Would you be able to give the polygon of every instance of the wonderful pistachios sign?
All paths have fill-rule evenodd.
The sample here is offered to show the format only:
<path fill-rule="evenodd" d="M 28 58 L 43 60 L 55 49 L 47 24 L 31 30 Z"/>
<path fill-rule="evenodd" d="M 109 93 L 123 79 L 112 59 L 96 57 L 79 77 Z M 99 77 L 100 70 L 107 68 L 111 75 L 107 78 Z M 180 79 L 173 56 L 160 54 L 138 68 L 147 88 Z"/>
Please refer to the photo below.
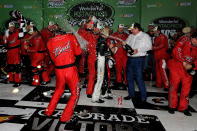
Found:
<path fill-rule="evenodd" d="M 83 21 L 88 19 L 90 15 L 91 16 L 95 16 L 98 19 L 105 23 L 105 25 L 111 26 L 113 25 L 114 9 L 113 7 L 104 3 L 100 2 L 84 2 L 73 6 L 69 9 L 67 13 L 68 15 L 68 20 L 71 25 L 80 25 Z"/>
<path fill-rule="evenodd" d="M 184 20 L 180 19 L 182 18 L 176 17 L 164 17 L 156 19 L 153 21 L 153 23 L 161 28 L 161 32 L 165 34 L 166 36 L 173 35 L 175 33 L 176 33 L 177 28 L 178 29 L 183 29 L 181 28 L 185 27 L 186 24 L 185 24 Z"/>

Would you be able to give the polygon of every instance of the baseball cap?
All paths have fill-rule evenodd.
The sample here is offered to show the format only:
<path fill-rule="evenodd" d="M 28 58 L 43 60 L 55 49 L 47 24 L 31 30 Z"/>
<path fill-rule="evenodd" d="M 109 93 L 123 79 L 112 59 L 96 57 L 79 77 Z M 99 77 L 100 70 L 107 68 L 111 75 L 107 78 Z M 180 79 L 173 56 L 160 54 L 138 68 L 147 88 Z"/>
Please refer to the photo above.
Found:
<path fill-rule="evenodd" d="M 161 30 L 159 26 L 155 26 L 152 30 L 153 32 L 154 30 L 154 32 L 159 30 L 160 31 Z"/>
<path fill-rule="evenodd" d="M 97 21 L 96 28 L 98 28 L 100 30 L 104 28 L 104 27 L 103 23 L 99 21 L 98 23 Z"/>
<path fill-rule="evenodd" d="M 48 25 L 52 26 L 52 25 L 56 24 L 52 21 L 49 21 Z"/>
<path fill-rule="evenodd" d="M 13 22 L 9 22 L 8 28 L 9 27 L 15 26 L 15 23 Z"/>
<path fill-rule="evenodd" d="M 118 28 L 124 28 L 124 24 L 119 24 Z"/>

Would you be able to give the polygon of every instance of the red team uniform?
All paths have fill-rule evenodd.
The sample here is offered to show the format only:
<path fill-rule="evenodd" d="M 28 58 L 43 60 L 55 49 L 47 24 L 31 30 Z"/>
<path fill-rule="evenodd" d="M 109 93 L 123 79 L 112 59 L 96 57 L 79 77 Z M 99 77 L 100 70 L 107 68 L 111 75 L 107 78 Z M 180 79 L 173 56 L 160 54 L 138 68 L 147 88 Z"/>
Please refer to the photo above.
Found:
<path fill-rule="evenodd" d="M 164 34 L 160 33 L 159 36 L 156 37 L 154 41 L 153 48 L 152 48 L 154 52 L 155 63 L 156 69 L 156 85 L 157 87 L 161 87 L 164 86 L 164 88 L 168 88 L 169 87 L 169 83 L 166 71 L 166 67 L 167 61 L 168 60 L 170 56 L 167 51 L 169 47 L 168 44 L 168 39 Z"/>
<path fill-rule="evenodd" d="M 32 85 L 38 86 L 39 84 L 40 86 L 40 72 L 42 69 L 42 63 L 44 58 L 46 54 L 47 53 L 45 44 L 40 34 L 37 35 L 31 39 L 30 44 L 27 49 L 27 52 L 30 53 L 30 57 L 31 65 L 33 69 L 32 68 L 33 78 Z"/>
<path fill-rule="evenodd" d="M 7 44 L 8 50 L 6 56 L 7 63 L 9 68 L 8 77 L 8 81 L 11 82 L 20 83 L 21 81 L 20 64 L 20 40 L 18 39 L 19 35 L 19 31 L 17 30 L 13 31 L 15 32 L 9 33 L 9 37 L 5 40 L 7 40 L 7 42 L 2 44 Z"/>
<path fill-rule="evenodd" d="M 30 41 L 30 40 L 26 41 L 21 41 L 21 55 L 29 55 L 29 53 L 27 53 L 26 49 L 24 47 L 29 45 Z M 27 33 L 23 38 L 23 39 L 27 39 L 31 37 L 31 35 Z"/>
<path fill-rule="evenodd" d="M 180 96 L 179 104 L 178 109 L 179 111 L 183 111 L 187 109 L 188 107 L 189 98 L 189 94 L 191 87 L 193 77 L 185 70 L 183 66 L 183 62 L 186 62 L 190 64 L 194 64 L 195 66 L 194 70 L 196 70 L 197 64 L 197 47 L 192 45 L 191 42 L 191 38 L 189 37 L 183 36 L 177 41 L 172 53 L 172 60 L 171 58 L 168 62 L 168 67 L 170 71 L 170 81 L 169 98 L 169 107 L 175 109 L 173 108 L 177 108 L 178 102 L 178 96 L 177 91 L 178 93 L 179 84 L 182 83 L 182 86 Z"/>
<path fill-rule="evenodd" d="M 71 92 L 71 96 L 66 106 L 60 119 L 60 121 L 65 122 L 70 120 L 75 108 L 76 104 L 77 104 L 80 92 L 79 84 L 79 80 L 77 68 L 75 65 L 75 56 L 77 56 L 81 54 L 81 49 L 76 37 L 71 34 L 67 34 L 63 35 L 58 35 L 54 38 L 50 39 L 47 45 L 49 52 L 51 58 L 55 66 L 56 80 L 56 88 L 52 98 L 45 112 L 47 116 L 51 116 L 54 111 L 61 96 L 64 92 L 65 84 L 67 83 Z"/>
<path fill-rule="evenodd" d="M 51 63 L 50 58 L 48 53 L 46 53 L 45 56 L 43 65 L 44 63 L 43 67 L 44 65 L 44 70 L 42 74 L 43 83 L 44 82 L 49 82 L 50 80 L 50 75 L 51 73 L 54 69 L 54 65 Z M 43 29 L 42 29 L 40 33 L 41 33 L 41 35 L 44 41 L 46 46 L 47 46 L 47 43 L 49 40 L 50 39 L 53 37 L 54 37 L 54 33 L 49 30 L 50 29 L 45 28 Z"/>
<path fill-rule="evenodd" d="M 116 77 L 117 83 L 122 83 L 122 69 L 124 72 L 124 84 L 128 85 L 127 84 L 126 73 L 126 68 L 127 58 L 128 60 L 127 55 L 127 53 L 125 49 L 123 49 L 121 42 L 117 40 L 113 40 L 117 43 L 115 43 L 115 47 L 117 47 L 117 50 L 113 56 L 116 64 L 115 63 L 116 73 Z M 127 39 L 128 35 L 129 34 L 124 33 L 120 33 L 116 32 L 112 34 L 112 36 L 122 39 L 124 42 Z"/>
<path fill-rule="evenodd" d="M 96 77 L 96 71 L 95 67 L 96 61 L 96 48 L 97 40 L 99 36 L 95 34 L 91 33 L 83 28 L 81 28 L 78 30 L 78 34 L 83 37 L 86 41 L 88 41 L 87 47 L 88 51 L 88 56 L 87 60 L 89 75 L 88 83 L 88 87 L 86 93 L 88 95 L 92 95 L 94 86 L 94 82 Z"/>

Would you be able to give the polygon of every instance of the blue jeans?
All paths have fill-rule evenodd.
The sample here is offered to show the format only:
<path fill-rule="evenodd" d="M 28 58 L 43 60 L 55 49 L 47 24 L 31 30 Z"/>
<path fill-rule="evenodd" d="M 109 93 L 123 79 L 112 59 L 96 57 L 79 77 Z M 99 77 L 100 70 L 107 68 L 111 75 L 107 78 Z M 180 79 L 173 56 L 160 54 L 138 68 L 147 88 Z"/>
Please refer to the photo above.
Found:
<path fill-rule="evenodd" d="M 143 78 L 143 72 L 145 57 L 135 57 L 137 58 L 132 57 L 128 57 L 126 68 L 127 77 L 128 85 L 128 92 L 130 97 L 135 97 L 135 93 L 134 80 L 135 75 L 136 77 L 136 81 L 140 91 L 141 96 L 141 100 L 144 101 L 145 101 L 147 97 L 145 85 Z"/>
<path fill-rule="evenodd" d="M 152 76 L 155 80 L 156 75 L 155 68 L 155 64 L 154 55 L 152 52 L 150 55 L 149 53 L 146 57 L 145 55 L 145 60 L 144 69 L 151 68 L 152 68 Z M 150 61 L 151 63 L 153 65 L 150 65 Z"/>

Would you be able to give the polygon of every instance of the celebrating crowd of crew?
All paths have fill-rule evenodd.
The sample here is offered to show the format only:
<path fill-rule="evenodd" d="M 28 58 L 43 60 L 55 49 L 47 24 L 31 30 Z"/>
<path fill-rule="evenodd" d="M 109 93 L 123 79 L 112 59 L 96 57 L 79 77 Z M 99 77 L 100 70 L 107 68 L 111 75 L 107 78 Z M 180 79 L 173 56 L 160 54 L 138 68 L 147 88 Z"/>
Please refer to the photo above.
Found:
<path fill-rule="evenodd" d="M 57 23 L 50 21 L 47 26 L 39 32 L 34 23 L 25 19 L 19 11 L 12 11 L 10 14 L 12 21 L 8 22 L 7 29 L 1 37 L 1 44 L 6 45 L 7 49 L 6 57 L 7 83 L 14 83 L 14 87 L 19 87 L 21 83 L 21 71 L 26 71 L 27 73 L 22 72 L 27 78 L 31 78 L 31 85 L 36 86 L 48 84 L 51 80 L 51 74 L 55 69 L 56 79 L 56 90 L 50 103 L 46 110 L 46 114 L 49 116 L 52 114 L 63 91 L 66 83 L 71 91 L 70 106 L 67 107 L 60 120 L 67 121 L 71 118 L 75 106 L 79 96 L 79 81 L 78 74 L 81 76 L 86 73 L 87 85 L 86 96 L 92 99 L 92 102 L 104 103 L 104 99 L 114 99 L 110 87 L 110 80 L 111 74 L 110 69 L 114 64 L 116 73 L 116 86 L 120 88 L 128 88 L 128 96 L 124 97 L 124 100 L 135 100 L 135 91 L 134 80 L 136 80 L 140 93 L 142 103 L 146 103 L 147 96 L 146 87 L 144 80 L 144 70 L 150 67 L 152 68 L 152 80 L 156 79 L 156 87 L 161 88 L 168 92 L 169 109 L 168 112 L 172 114 L 177 110 L 182 112 L 188 116 L 193 115 L 188 111 L 189 95 L 193 77 L 197 68 L 197 34 L 188 27 L 184 28 L 181 33 L 178 33 L 169 38 L 161 32 L 160 27 L 150 23 L 147 33 L 143 32 L 141 25 L 137 23 L 133 23 L 127 29 L 125 33 L 126 28 L 123 24 L 119 24 L 117 32 L 113 33 L 111 29 L 94 16 L 90 16 L 79 28 L 77 32 L 78 37 L 73 33 L 67 33 L 62 31 Z M 83 40 L 87 42 L 87 48 L 81 48 L 82 44 L 79 39 Z M 178 100 L 178 89 L 181 85 L 180 100 Z M 84 69 L 86 65 L 87 62 L 88 74 Z M 69 117 L 65 114 L 69 112 Z"/>

